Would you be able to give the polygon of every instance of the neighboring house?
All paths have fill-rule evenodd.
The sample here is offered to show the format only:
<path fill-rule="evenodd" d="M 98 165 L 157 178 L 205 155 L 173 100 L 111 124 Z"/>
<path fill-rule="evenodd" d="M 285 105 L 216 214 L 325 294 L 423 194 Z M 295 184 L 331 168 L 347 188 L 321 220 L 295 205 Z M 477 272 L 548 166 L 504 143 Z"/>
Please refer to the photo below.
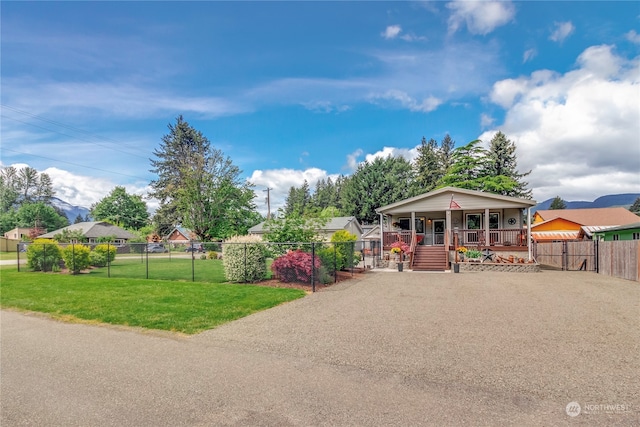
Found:
<path fill-rule="evenodd" d="M 621 226 L 611 227 L 604 230 L 595 232 L 594 234 L 594 238 L 604 241 L 613 241 L 636 240 L 640 240 L 640 222 L 630 224 Z"/>
<path fill-rule="evenodd" d="M 118 244 L 124 244 L 137 236 L 121 228 L 106 222 L 80 222 L 82 223 L 73 224 L 63 228 L 38 236 L 41 238 L 53 238 L 64 230 L 75 231 L 81 231 L 83 236 L 86 238 L 88 243 L 98 243 L 102 238 L 111 237 L 111 242 Z"/>
<path fill-rule="evenodd" d="M 193 241 L 199 241 L 198 237 L 190 230 L 186 228 L 182 227 L 175 227 L 169 234 L 168 233 L 164 239 L 166 241 L 173 244 L 187 244 Z"/>
<path fill-rule="evenodd" d="M 355 217 L 352 216 L 348 217 L 336 217 L 332 218 L 323 226 L 315 230 L 321 238 L 328 241 L 336 231 L 342 230 L 346 230 L 357 236 L 357 239 L 360 240 L 363 233 L 363 228 Z M 261 236 L 268 232 L 268 226 L 264 221 L 248 229 L 248 233 Z"/>
<path fill-rule="evenodd" d="M 416 249 L 412 261 L 412 269 L 435 270 L 443 270 L 455 257 L 455 246 L 463 246 L 491 250 L 496 253 L 512 254 L 517 252 L 525 253 L 528 260 L 532 260 L 526 224 L 530 223 L 531 209 L 536 205 L 536 201 L 453 187 L 446 187 L 381 207 L 377 209 L 382 226 L 381 243 L 384 251 L 388 251 L 394 241 L 400 240 Z M 424 264 L 418 265 L 424 260 Z"/>
<path fill-rule="evenodd" d="M 608 208 L 564 209 L 536 211 L 533 217 L 531 230 L 533 239 L 540 242 L 592 239 L 595 233 L 614 227 L 632 224 L 638 222 L 638 216 L 623 207 Z"/>
<path fill-rule="evenodd" d="M 32 230 L 32 228 L 27 228 L 17 227 L 5 233 L 4 232 L 4 237 L 8 239 L 18 240 L 22 240 L 24 236 L 28 238 Z"/>

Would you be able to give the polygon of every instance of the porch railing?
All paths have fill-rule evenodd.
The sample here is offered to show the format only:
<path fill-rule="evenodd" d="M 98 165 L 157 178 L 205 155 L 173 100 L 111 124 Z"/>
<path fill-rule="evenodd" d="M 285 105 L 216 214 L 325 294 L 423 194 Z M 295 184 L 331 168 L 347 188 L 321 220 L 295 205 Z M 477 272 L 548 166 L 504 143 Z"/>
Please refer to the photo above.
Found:
<path fill-rule="evenodd" d="M 493 229 L 489 230 L 488 237 L 485 230 L 460 229 L 458 232 L 458 244 L 462 246 L 517 246 L 515 247 L 527 246 L 526 236 L 527 236 L 526 230 L 516 229 Z"/>
<path fill-rule="evenodd" d="M 484 230 L 458 229 L 458 241 L 460 246 L 480 246 L 484 247 L 491 246 L 504 246 L 527 247 L 526 238 L 527 234 L 526 230 L 514 229 L 493 229 L 488 232 L 488 239 Z M 412 231 L 406 230 L 404 231 L 395 231 L 383 232 L 383 246 L 384 250 L 388 250 L 391 244 L 399 240 L 411 246 L 413 236 Z M 453 236 L 453 231 L 450 230 L 446 240 L 444 234 L 438 236 L 435 241 L 428 236 L 424 241 L 427 245 L 433 244 L 442 245 L 454 241 Z"/>

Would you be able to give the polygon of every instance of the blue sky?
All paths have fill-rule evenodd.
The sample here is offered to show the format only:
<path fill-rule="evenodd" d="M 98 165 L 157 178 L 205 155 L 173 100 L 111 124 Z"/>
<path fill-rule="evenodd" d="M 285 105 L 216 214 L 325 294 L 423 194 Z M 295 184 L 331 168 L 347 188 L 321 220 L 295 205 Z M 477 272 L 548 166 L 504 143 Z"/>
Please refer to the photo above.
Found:
<path fill-rule="evenodd" d="M 258 209 L 266 213 L 263 189 L 272 187 L 272 209 L 280 206 L 290 186 L 351 173 L 358 163 L 377 156 L 398 155 L 413 159 L 422 136 L 440 141 L 448 132 L 459 147 L 478 137 L 487 143 L 498 129 L 516 143 L 520 171 L 533 170 L 528 180 L 538 202 L 558 195 L 567 200 L 592 200 L 600 195 L 640 191 L 640 5 L 636 2 L 471 2 L 73 2 L 1 2 L 2 165 L 28 165 L 51 175 L 58 196 L 71 203 L 88 207 L 122 184 L 132 193 L 145 194 L 152 176 L 148 160 L 172 121 L 180 114 L 236 163 L 256 186 Z"/>

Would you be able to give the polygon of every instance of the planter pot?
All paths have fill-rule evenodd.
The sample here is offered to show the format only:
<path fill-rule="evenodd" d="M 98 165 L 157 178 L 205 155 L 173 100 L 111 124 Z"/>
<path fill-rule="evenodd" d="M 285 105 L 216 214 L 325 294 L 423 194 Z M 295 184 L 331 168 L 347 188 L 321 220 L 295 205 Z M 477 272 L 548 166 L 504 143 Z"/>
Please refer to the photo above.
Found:
<path fill-rule="evenodd" d="M 397 265 L 398 271 L 401 272 L 403 271 L 403 264 L 402 262 L 398 262 Z"/>
<path fill-rule="evenodd" d="M 460 267 L 459 263 L 454 263 L 453 266 L 453 272 L 455 273 L 459 273 L 460 269 Z"/>

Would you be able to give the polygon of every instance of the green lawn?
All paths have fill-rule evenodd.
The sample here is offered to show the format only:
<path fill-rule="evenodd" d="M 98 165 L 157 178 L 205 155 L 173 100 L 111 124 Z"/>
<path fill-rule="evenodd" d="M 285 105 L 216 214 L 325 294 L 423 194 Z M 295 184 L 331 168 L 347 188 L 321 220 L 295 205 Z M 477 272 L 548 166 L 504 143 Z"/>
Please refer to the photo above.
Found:
<path fill-rule="evenodd" d="M 91 274 L 71 275 L 55 273 L 27 272 L 18 272 L 15 266 L 0 268 L 0 307 L 50 313 L 53 317 L 68 320 L 80 319 L 88 321 L 134 326 L 193 334 L 303 296 L 305 292 L 300 290 L 235 284 L 171 281 L 154 279 L 108 278 L 95 272 L 104 270 L 93 270 Z"/>
<path fill-rule="evenodd" d="M 15 252 L 0 252 L 0 260 L 16 260 L 17 258 L 17 253 Z M 24 257 L 26 260 L 26 253 L 21 253 L 20 256 L 22 258 Z"/>
<path fill-rule="evenodd" d="M 188 281 L 196 280 L 200 282 L 221 283 L 226 281 L 221 260 L 206 260 L 185 258 L 149 256 L 148 261 L 148 268 L 146 257 L 127 256 L 117 255 L 109 269 L 106 267 L 92 270 L 89 275 L 99 277 L 124 278 L 137 278 L 146 279 L 148 270 L 149 279 Z"/>

